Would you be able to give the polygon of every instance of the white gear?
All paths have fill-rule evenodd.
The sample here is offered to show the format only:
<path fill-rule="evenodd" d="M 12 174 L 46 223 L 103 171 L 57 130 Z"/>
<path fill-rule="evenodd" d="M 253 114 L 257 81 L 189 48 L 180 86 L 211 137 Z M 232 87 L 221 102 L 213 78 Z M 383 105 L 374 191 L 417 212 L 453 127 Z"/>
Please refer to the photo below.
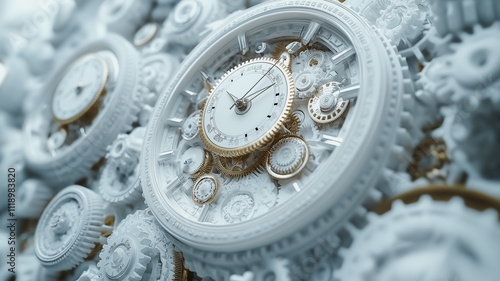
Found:
<path fill-rule="evenodd" d="M 131 204 L 137 201 L 141 196 L 142 189 L 139 178 L 139 168 L 138 163 L 143 140 L 145 133 L 145 127 L 136 127 L 129 135 L 121 134 L 108 148 L 108 152 L 106 155 L 106 164 L 102 171 L 99 182 L 99 192 L 107 202 Z"/>
<path fill-rule="evenodd" d="M 373 0 L 366 1 L 360 0 L 353 0 L 346 3 L 361 14 L 372 24 L 379 28 L 386 37 L 392 41 L 395 46 L 402 50 L 412 46 L 422 37 L 424 31 L 428 31 L 429 27 L 428 18 L 430 17 L 429 8 L 426 0 L 397 0 L 393 1 Z"/>
<path fill-rule="evenodd" d="M 211 202 L 213 207 L 208 210 L 209 214 L 207 220 L 220 224 L 231 224 L 247 220 L 257 216 L 261 213 L 264 213 L 276 203 L 277 191 L 269 176 L 258 173 L 249 175 L 238 180 L 233 180 L 227 183 L 219 192 L 217 202 Z"/>
<path fill-rule="evenodd" d="M 435 78 L 437 81 L 441 77 L 447 82 L 441 87 L 436 87 L 436 94 L 441 97 L 449 97 L 449 102 L 461 102 L 468 99 L 470 104 L 477 104 L 477 99 L 490 99 L 497 108 L 500 109 L 500 96 L 498 92 L 500 88 L 500 51 L 497 47 L 500 43 L 500 21 L 489 27 L 484 29 L 478 25 L 474 26 L 474 31 L 472 35 L 465 32 L 459 34 L 461 42 L 452 44 L 451 47 L 453 53 L 442 57 L 448 64 L 446 69 L 442 69 L 440 75 Z"/>
<path fill-rule="evenodd" d="M 186 140 L 192 140 L 199 136 L 199 123 L 201 111 L 199 110 L 198 110 L 189 115 L 184 122 L 181 129 L 182 137 Z"/>
<path fill-rule="evenodd" d="M 500 2 L 495 0 L 446 0 L 442 1 L 430 1 L 436 28 L 443 37 L 448 34 L 452 34 L 456 35 L 467 29 L 471 28 L 475 25 L 480 24 L 484 27 L 489 26 L 495 22 L 500 20 Z"/>
<path fill-rule="evenodd" d="M 333 79 L 336 74 L 333 70 L 333 65 L 325 52 L 317 50 L 306 50 L 299 53 L 297 57 L 293 59 L 291 68 L 293 73 L 294 83 L 297 90 L 297 96 L 302 99 L 308 98 L 315 92 L 317 87 Z"/>
<path fill-rule="evenodd" d="M 17 205 L 18 208 L 16 213 L 19 218 L 38 218 L 42 214 L 43 210 L 54 194 L 54 192 L 42 181 L 33 178 L 29 178 L 23 182 L 19 188 L 17 195 L 18 198 Z"/>
<path fill-rule="evenodd" d="M 142 1 L 126 0 L 104 0 L 99 8 L 98 15 L 98 20 L 104 23 L 108 32 L 116 33 L 121 35 L 130 40 L 131 40 L 138 27 L 144 22 L 150 11 L 152 5 L 151 0 Z"/>
<path fill-rule="evenodd" d="M 38 258 L 44 267 L 51 270 L 66 270 L 71 269 L 82 262 L 92 250 L 99 241 L 102 231 L 110 230 L 111 228 L 103 224 L 108 211 L 106 202 L 96 193 L 84 187 L 76 185 L 72 185 L 64 189 L 56 195 L 43 212 L 36 229 L 35 236 L 35 253 Z"/>
<path fill-rule="evenodd" d="M 182 172 L 186 174 L 191 175 L 199 172 L 203 165 L 205 160 L 205 150 L 199 146 L 194 146 L 188 148 L 180 154 L 178 160 L 178 164 Z"/>
<path fill-rule="evenodd" d="M 225 17 L 227 14 L 227 9 L 224 3 L 214 0 L 182 0 L 174 8 L 165 22 L 162 33 L 173 42 L 186 46 L 195 46 L 200 40 L 200 34 L 204 29 L 206 25 L 210 23 Z"/>
<path fill-rule="evenodd" d="M 481 212 L 465 207 L 463 199 L 455 197 L 448 202 L 437 202 L 432 200 L 430 196 L 424 194 L 417 203 L 405 205 L 400 201 L 394 202 L 390 211 L 380 216 L 371 213 L 368 217 L 368 223 L 361 231 L 352 225 L 347 229 L 353 237 L 353 242 L 348 249 L 342 249 L 340 254 L 343 259 L 342 267 L 334 272 L 334 279 L 343 281 L 380 280 L 389 281 L 404 280 L 497 280 L 500 272 L 497 262 L 500 258 L 500 225 L 498 221 L 498 212 L 491 210 Z"/>
<path fill-rule="evenodd" d="M 90 267 L 86 270 L 78 277 L 77 281 L 98 281 L 102 280 L 99 276 L 99 272 L 96 266 L 95 265 L 91 267 Z"/>
<path fill-rule="evenodd" d="M 173 246 L 163 230 L 157 223 L 149 209 L 136 211 L 121 222 L 114 232 L 108 239 L 107 244 L 103 246 L 103 250 L 100 254 L 100 259 L 98 266 L 100 273 L 100 277 L 106 280 L 138 280 L 142 281 L 153 280 L 179 280 L 182 273 L 182 258 L 174 251 Z"/>
<path fill-rule="evenodd" d="M 294 136 L 293 135 L 284 137 L 271 147 L 266 165 L 266 169 L 271 176 L 277 179 L 285 179 L 290 178 L 299 173 L 304 169 L 309 159 L 310 153 L 307 143 L 300 137 Z"/>

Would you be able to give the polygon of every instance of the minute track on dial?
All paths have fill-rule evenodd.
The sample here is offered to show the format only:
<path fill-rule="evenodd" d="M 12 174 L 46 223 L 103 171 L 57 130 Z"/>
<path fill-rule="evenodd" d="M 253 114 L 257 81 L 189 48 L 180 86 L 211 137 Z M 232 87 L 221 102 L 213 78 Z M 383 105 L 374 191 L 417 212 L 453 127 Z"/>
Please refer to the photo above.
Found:
<path fill-rule="evenodd" d="M 290 70 L 278 60 L 270 58 L 260 58 L 247 61 L 232 69 L 223 76 L 212 90 L 202 110 L 200 122 L 200 136 L 207 148 L 216 154 L 225 157 L 233 157 L 245 155 L 269 143 L 279 131 L 289 115 L 294 97 L 294 87 Z M 239 91 L 248 87 L 250 88 L 244 95 L 237 99 Z M 253 88 L 260 86 L 260 90 L 251 93 Z M 236 107 L 232 108 L 233 103 Z"/>

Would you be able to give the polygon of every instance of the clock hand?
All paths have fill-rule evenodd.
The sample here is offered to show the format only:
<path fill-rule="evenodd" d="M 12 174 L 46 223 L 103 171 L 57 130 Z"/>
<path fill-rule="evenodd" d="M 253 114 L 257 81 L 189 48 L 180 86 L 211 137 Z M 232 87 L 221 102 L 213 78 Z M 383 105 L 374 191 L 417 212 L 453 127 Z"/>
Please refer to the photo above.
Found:
<path fill-rule="evenodd" d="M 234 104 L 238 99 L 237 97 L 230 93 L 226 90 L 227 94 L 230 96 L 233 101 Z"/>
<path fill-rule="evenodd" d="M 263 88 L 260 90 L 253 93 L 247 97 L 248 101 L 251 101 L 261 94 L 265 92 L 266 90 L 275 85 L 275 83 L 274 83 L 270 85 L 264 88 Z"/>
<path fill-rule="evenodd" d="M 270 72 L 279 61 L 278 59 L 267 71 L 250 89 L 237 101 L 243 101 L 243 100 L 254 87 Z M 236 102 L 234 102 L 232 106 L 229 108 L 232 109 L 236 104 Z"/>

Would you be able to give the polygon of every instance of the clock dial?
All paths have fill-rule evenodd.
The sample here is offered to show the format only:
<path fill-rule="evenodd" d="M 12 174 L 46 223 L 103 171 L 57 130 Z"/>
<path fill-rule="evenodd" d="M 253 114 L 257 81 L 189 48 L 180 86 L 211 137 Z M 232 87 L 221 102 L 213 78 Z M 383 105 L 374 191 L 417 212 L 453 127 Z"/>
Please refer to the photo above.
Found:
<path fill-rule="evenodd" d="M 149 123 L 141 155 L 141 179 L 146 202 L 159 221 L 176 240 L 189 263 L 225 264 L 234 255 L 249 256 L 248 262 L 259 262 L 263 252 L 272 251 L 281 254 L 287 251 L 281 244 L 295 241 L 290 247 L 305 247 L 320 235 L 316 227 L 327 225 L 330 229 L 345 222 L 356 208 L 352 206 L 365 200 L 391 152 L 389 148 L 399 129 L 399 113 L 402 109 L 402 97 L 411 86 L 404 84 L 398 57 L 386 39 L 374 36 L 373 30 L 353 12 L 339 4 L 328 1 L 291 2 L 278 0 L 259 5 L 235 17 L 197 46 L 186 58 L 157 103 Z M 215 257 L 213 261 L 202 261 L 192 253 L 198 252 Z"/>
<path fill-rule="evenodd" d="M 250 60 L 229 71 L 213 89 L 203 108 L 200 127 L 202 132 L 201 136 L 204 143 L 211 151 L 223 156 L 238 156 L 246 154 L 268 143 L 277 133 L 290 111 L 294 95 L 293 83 L 290 71 L 278 60 L 266 58 Z"/>
<path fill-rule="evenodd" d="M 52 101 L 52 112 L 56 121 L 65 124 L 74 121 L 86 113 L 95 103 L 99 98 L 104 89 L 104 86 L 108 78 L 108 67 L 105 60 L 95 55 L 89 55 L 81 59 L 69 68 L 56 89 Z"/>

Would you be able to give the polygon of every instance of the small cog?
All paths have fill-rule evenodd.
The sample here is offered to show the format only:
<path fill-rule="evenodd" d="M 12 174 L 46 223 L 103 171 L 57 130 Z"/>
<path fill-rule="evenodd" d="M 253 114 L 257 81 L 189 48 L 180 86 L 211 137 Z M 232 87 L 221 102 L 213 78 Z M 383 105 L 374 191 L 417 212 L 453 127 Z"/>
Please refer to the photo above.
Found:
<path fill-rule="evenodd" d="M 308 161 L 310 154 L 309 148 L 305 140 L 300 137 L 293 135 L 289 136 L 285 136 L 272 146 L 266 160 L 266 170 L 273 178 L 280 179 L 285 179 L 293 177 L 302 171 L 305 167 Z"/>
<path fill-rule="evenodd" d="M 201 109 L 190 114 L 183 124 L 181 129 L 181 133 L 182 137 L 186 140 L 191 140 L 195 138 L 199 135 L 199 123 L 200 121 Z"/>
<path fill-rule="evenodd" d="M 315 122 L 319 124 L 326 124 L 331 123 L 337 120 L 345 113 L 348 108 L 349 104 L 349 100 L 340 98 L 338 96 L 340 92 L 340 84 L 336 82 L 329 82 L 320 87 L 317 91 L 315 95 L 310 98 L 308 104 L 308 113 L 310 118 Z"/>
<path fill-rule="evenodd" d="M 216 176 L 211 174 L 207 174 L 200 177 L 194 184 L 192 192 L 192 197 L 195 204 L 199 205 L 210 204 L 216 197 L 219 191 L 220 185 L 220 180 Z"/>

